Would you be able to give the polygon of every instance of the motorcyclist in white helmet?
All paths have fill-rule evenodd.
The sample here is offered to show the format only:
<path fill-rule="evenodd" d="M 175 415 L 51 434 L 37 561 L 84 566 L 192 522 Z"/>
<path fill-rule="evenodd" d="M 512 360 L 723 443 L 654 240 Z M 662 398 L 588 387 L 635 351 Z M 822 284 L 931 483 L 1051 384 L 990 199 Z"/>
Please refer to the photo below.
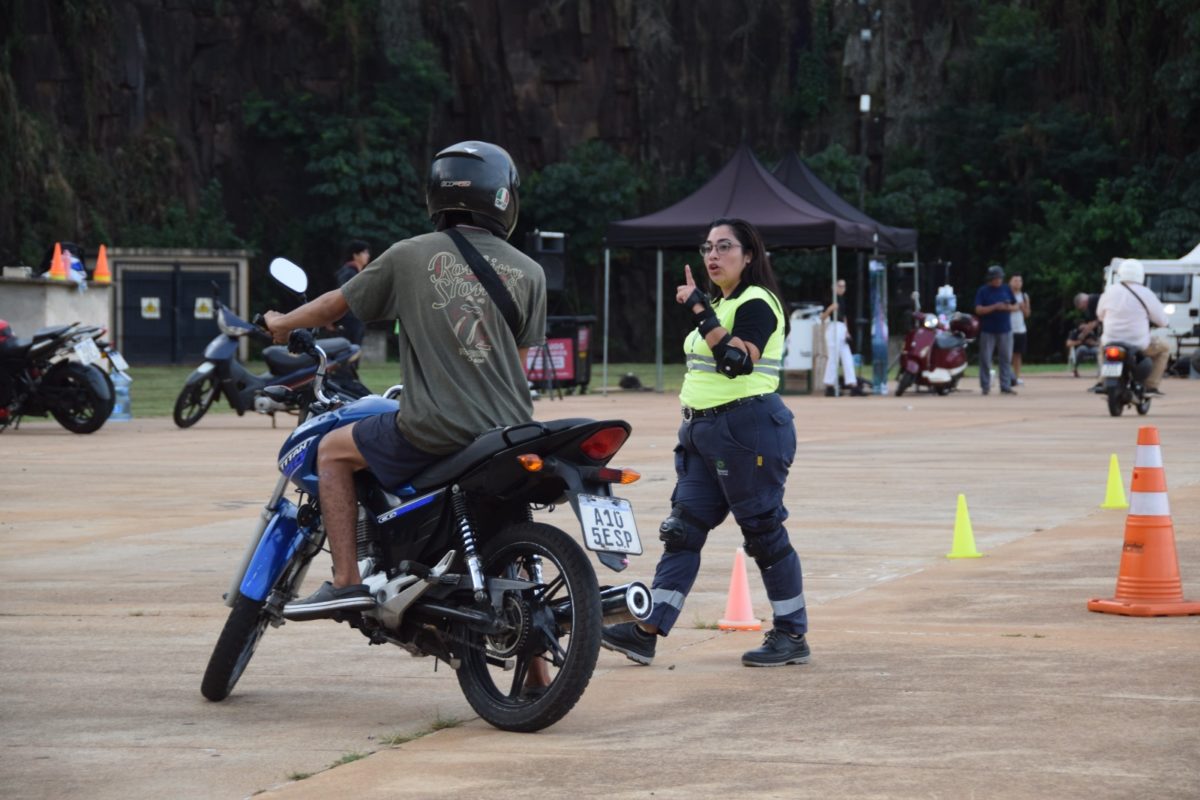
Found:
<path fill-rule="evenodd" d="M 1109 286 L 1099 300 L 1096 315 L 1103 324 L 1102 345 L 1120 341 L 1140 350 L 1153 361 L 1153 368 L 1145 383 L 1145 394 L 1163 396 L 1158 387 L 1165 371 L 1171 347 L 1165 340 L 1150 335 L 1151 326 L 1164 327 L 1169 323 L 1164 307 L 1156 295 L 1144 285 L 1144 265 L 1137 259 L 1126 259 L 1117 267 L 1118 282 Z"/>

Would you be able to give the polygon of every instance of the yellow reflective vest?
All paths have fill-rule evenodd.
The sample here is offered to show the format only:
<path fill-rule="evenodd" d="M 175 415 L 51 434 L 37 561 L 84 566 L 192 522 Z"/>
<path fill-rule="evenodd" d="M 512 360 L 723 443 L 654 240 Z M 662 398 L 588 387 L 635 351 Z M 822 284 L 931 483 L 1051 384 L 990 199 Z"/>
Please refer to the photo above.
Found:
<path fill-rule="evenodd" d="M 707 409 L 740 399 L 773 392 L 778 388 L 784 348 L 784 317 L 779 301 L 769 290 L 757 285 L 748 285 L 735 297 L 722 299 L 714 304 L 714 310 L 722 327 L 731 332 L 737 311 L 742 304 L 757 299 L 765 300 L 776 314 L 776 326 L 752 372 L 732 379 L 717 371 L 716 362 L 711 349 L 697 330 L 693 330 L 685 339 L 684 350 L 687 362 L 687 370 L 680 395 L 681 405 L 696 409 Z"/>

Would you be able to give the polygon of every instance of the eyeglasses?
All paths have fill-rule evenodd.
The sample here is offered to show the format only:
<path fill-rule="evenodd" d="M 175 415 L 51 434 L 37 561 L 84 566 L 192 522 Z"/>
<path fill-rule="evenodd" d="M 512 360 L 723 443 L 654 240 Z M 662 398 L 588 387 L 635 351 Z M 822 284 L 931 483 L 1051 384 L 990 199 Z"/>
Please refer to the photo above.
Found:
<path fill-rule="evenodd" d="M 739 243 L 728 240 L 721 240 L 716 245 L 706 242 L 699 246 L 699 251 L 701 255 L 706 257 L 713 251 L 714 246 L 719 255 L 725 255 L 732 249 L 736 247 L 742 247 Z"/>

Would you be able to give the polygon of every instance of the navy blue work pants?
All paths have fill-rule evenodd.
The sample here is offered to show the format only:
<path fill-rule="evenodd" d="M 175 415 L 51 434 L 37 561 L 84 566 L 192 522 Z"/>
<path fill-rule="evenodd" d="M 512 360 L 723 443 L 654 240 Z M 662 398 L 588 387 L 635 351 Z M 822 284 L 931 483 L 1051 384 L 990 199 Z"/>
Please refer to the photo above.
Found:
<path fill-rule="evenodd" d="M 772 607 L 774 628 L 789 633 L 806 634 L 807 622 L 801 564 L 782 524 L 788 515 L 783 500 L 786 479 L 795 454 L 796 438 L 793 415 L 777 394 L 767 394 L 714 416 L 695 417 L 681 425 L 675 455 L 677 483 L 672 496 L 672 515 L 680 519 L 686 532 L 683 542 L 665 551 L 658 562 L 652 586 L 653 608 L 647 624 L 655 625 L 664 636 L 674 626 L 700 568 L 700 553 L 709 532 L 732 513 L 743 533 L 747 553 L 757 562 Z"/>

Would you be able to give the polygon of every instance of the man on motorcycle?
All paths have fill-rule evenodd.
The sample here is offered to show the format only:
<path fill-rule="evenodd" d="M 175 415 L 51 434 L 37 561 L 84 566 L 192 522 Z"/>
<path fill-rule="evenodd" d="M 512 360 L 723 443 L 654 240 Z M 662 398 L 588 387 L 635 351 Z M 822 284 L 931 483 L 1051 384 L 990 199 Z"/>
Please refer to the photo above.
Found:
<path fill-rule="evenodd" d="M 1097 306 L 1096 316 L 1103 324 L 1102 346 L 1114 342 L 1122 342 L 1141 351 L 1153 360 L 1153 367 L 1144 387 L 1146 395 L 1162 395 L 1158 388 L 1169 357 L 1170 347 L 1164 340 L 1150 336 L 1150 326 L 1164 327 L 1169 323 L 1166 312 L 1157 296 L 1144 285 L 1144 267 L 1138 259 L 1126 259 L 1119 265 L 1117 273 L 1118 281 L 1107 288 L 1102 295 Z"/>
<path fill-rule="evenodd" d="M 438 231 L 398 242 L 346 284 L 286 314 L 267 312 L 265 321 L 276 341 L 285 342 L 293 329 L 324 326 L 351 311 L 363 321 L 397 318 L 404 391 L 402 412 L 379 415 L 331 432 L 321 440 L 318 451 L 319 497 L 333 564 L 333 579 L 307 598 L 288 604 L 285 611 L 291 620 L 330 617 L 337 611 L 370 609 L 376 603 L 359 576 L 356 551 L 356 499 L 353 474 L 367 468 L 388 488 L 396 488 L 429 465 L 461 449 L 486 430 L 531 421 L 533 405 L 523 367 L 527 349 L 545 342 L 546 281 L 541 266 L 506 242 L 517 222 L 519 175 L 507 151 L 493 144 L 471 141 L 450 146 L 433 157 L 427 185 L 427 209 Z M 517 309 L 513 328 L 448 232 L 456 229 L 494 270 Z"/>

